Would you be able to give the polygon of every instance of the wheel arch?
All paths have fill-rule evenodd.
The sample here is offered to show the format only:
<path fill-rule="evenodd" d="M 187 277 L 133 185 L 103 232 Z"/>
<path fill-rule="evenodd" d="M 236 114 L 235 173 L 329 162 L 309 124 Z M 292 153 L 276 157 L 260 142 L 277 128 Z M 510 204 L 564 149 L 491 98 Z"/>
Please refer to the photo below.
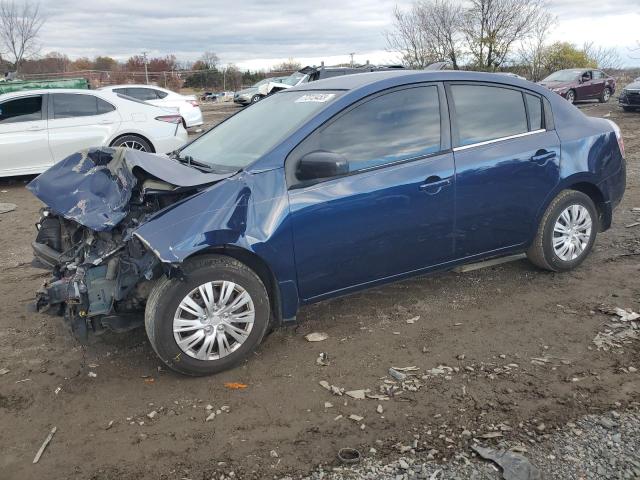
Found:
<path fill-rule="evenodd" d="M 119 139 L 126 136 L 135 136 L 140 138 L 146 141 L 151 147 L 152 151 L 151 153 L 156 153 L 156 149 L 153 143 L 149 138 L 142 134 L 135 132 L 129 132 L 127 133 L 123 133 L 116 136 L 109 142 L 109 146 L 113 146 L 114 143 Z"/>
<path fill-rule="evenodd" d="M 535 225 L 536 230 L 544 214 L 549 206 L 561 191 L 566 190 L 574 190 L 579 191 L 589 196 L 594 203 L 598 212 L 599 222 L 599 231 L 605 231 L 611 226 L 612 214 L 610 204 L 603 191 L 598 187 L 596 178 L 592 175 L 584 174 L 576 174 L 565 179 L 551 192 L 545 200 L 537 215 Z"/>
<path fill-rule="evenodd" d="M 185 258 L 182 262 L 201 256 L 215 254 L 227 256 L 235 259 L 243 263 L 256 273 L 263 283 L 267 291 L 271 305 L 271 312 L 272 316 L 271 321 L 274 326 L 281 325 L 283 317 L 282 313 L 281 294 L 277 280 L 273 272 L 266 262 L 260 256 L 253 252 L 244 248 L 233 245 L 223 245 L 210 247 L 200 250 Z"/>

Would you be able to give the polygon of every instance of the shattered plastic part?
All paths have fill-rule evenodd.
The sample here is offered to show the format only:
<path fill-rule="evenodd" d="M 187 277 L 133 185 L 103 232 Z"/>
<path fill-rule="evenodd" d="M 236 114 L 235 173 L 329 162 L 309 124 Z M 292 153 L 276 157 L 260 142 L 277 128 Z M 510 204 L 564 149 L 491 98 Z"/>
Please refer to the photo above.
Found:
<path fill-rule="evenodd" d="M 202 186 L 213 183 L 228 177 L 233 174 L 204 173 L 165 156 L 121 148 L 108 148 L 104 147 L 85 150 L 73 154 L 53 166 L 30 182 L 27 187 L 33 194 L 50 207 L 53 212 L 67 219 L 72 220 L 95 231 L 110 231 L 127 216 L 133 189 L 139 184 L 136 169 L 179 188 Z"/>
<path fill-rule="evenodd" d="M 472 445 L 471 448 L 484 458 L 492 461 L 499 465 L 503 470 L 502 475 L 505 480 L 542 480 L 542 475 L 538 469 L 528 461 L 528 459 L 522 455 L 505 450 L 501 450 L 483 447 L 479 445 Z"/>

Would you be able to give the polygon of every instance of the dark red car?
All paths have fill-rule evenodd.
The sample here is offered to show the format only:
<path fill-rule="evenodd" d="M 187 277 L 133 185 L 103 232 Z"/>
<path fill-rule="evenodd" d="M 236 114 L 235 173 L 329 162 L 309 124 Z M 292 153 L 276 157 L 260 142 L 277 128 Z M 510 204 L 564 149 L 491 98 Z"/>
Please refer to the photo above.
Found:
<path fill-rule="evenodd" d="M 554 72 L 539 83 L 565 98 L 571 103 L 583 100 L 597 99 L 601 102 L 607 102 L 611 96 L 615 91 L 616 83 L 614 78 L 600 70 L 590 69 L 567 69 Z"/>

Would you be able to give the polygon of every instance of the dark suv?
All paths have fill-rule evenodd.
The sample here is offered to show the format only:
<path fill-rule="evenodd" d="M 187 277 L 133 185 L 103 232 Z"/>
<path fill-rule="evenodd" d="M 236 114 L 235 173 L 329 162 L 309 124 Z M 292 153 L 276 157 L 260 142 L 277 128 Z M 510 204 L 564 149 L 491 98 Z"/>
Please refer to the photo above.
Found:
<path fill-rule="evenodd" d="M 548 88 L 566 99 L 571 103 L 584 100 L 597 99 L 602 103 L 607 102 L 615 91 L 616 83 L 614 78 L 600 70 L 578 69 L 569 69 L 565 70 L 556 71 L 538 83 L 543 86 Z"/>
<path fill-rule="evenodd" d="M 640 77 L 639 77 L 625 87 L 621 93 L 619 97 L 619 105 L 626 111 L 640 110 Z"/>

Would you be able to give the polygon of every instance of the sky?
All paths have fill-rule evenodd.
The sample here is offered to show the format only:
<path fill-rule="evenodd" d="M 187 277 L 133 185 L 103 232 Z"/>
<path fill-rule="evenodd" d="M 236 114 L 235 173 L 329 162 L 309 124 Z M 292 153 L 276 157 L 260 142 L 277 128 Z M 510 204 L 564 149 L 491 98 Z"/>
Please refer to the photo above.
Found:
<path fill-rule="evenodd" d="M 233 63 L 243 69 L 266 69 L 288 58 L 294 58 L 303 64 L 319 64 L 322 60 L 328 65 L 348 61 L 353 51 L 355 63 L 391 63 L 398 60 L 397 55 L 388 51 L 384 33 L 392 28 L 392 11 L 396 4 L 401 8 L 408 8 L 412 2 L 403 0 L 251 0 L 217 1 L 191 0 L 41 0 L 41 7 L 47 19 L 40 37 L 43 52 L 55 51 L 67 54 L 71 58 L 107 55 L 122 60 L 146 50 L 150 56 L 175 55 L 182 60 L 195 60 L 206 50 L 217 52 L 222 64 Z M 605 47 L 615 47 L 626 66 L 640 66 L 640 51 L 631 51 L 640 41 L 640 0 L 550 0 L 550 10 L 559 19 L 551 34 L 551 40 L 571 41 L 580 45 L 587 40 Z"/>

